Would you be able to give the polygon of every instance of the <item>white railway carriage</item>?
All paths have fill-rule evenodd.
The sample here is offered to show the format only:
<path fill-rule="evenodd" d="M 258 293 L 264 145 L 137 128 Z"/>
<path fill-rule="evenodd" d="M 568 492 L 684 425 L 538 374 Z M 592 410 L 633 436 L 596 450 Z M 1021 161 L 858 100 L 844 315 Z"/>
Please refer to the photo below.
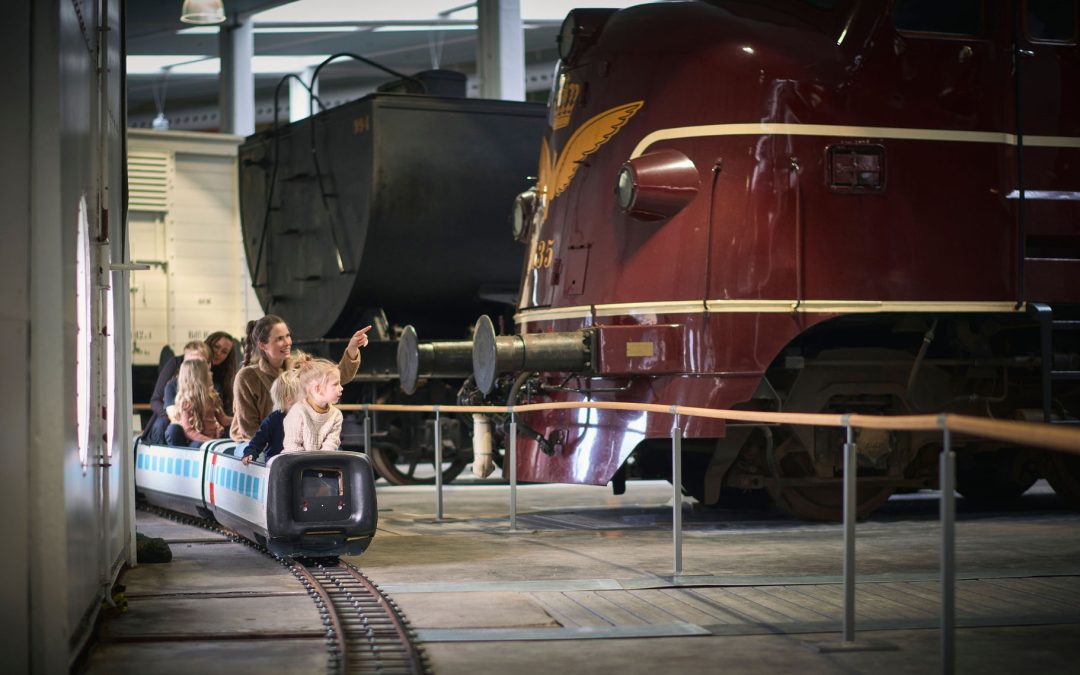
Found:
<path fill-rule="evenodd" d="M 366 550 L 377 528 L 377 507 L 373 473 L 366 455 L 344 452 L 313 452 L 279 455 L 266 462 L 254 461 L 245 466 L 236 453 L 236 444 L 228 440 L 214 440 L 192 448 L 136 443 L 136 490 L 151 504 L 202 518 L 212 518 L 228 528 L 279 555 L 313 557 L 357 555 Z"/>

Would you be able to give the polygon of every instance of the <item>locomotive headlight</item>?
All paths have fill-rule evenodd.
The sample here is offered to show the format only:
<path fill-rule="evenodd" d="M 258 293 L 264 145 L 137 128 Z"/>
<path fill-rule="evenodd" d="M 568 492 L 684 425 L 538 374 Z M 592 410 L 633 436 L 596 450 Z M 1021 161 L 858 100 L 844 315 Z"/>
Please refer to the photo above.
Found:
<path fill-rule="evenodd" d="M 512 210 L 512 231 L 514 239 L 521 242 L 527 241 L 529 226 L 535 210 L 536 191 L 535 187 L 521 193 L 515 198 Z"/>
<path fill-rule="evenodd" d="M 624 211 L 629 211 L 633 205 L 636 191 L 633 168 L 628 164 L 624 164 L 620 169 L 617 176 L 616 185 L 616 200 L 620 209 Z"/>
<path fill-rule="evenodd" d="M 561 27 L 557 39 L 558 50 L 560 58 L 565 64 L 572 64 L 578 56 L 597 40 L 605 24 L 616 10 L 612 9 L 604 9 L 585 8 L 573 10 L 568 14 Z"/>
<path fill-rule="evenodd" d="M 616 202 L 620 210 L 640 220 L 661 220 L 672 217 L 684 208 L 696 195 L 700 186 L 699 170 L 686 155 L 676 150 L 664 149 L 638 157 L 624 164 L 617 173 L 615 189 Z"/>
<path fill-rule="evenodd" d="M 560 29 L 560 31 L 556 39 L 560 58 L 565 61 L 573 51 L 577 27 L 576 23 L 570 15 L 564 21 Z"/>

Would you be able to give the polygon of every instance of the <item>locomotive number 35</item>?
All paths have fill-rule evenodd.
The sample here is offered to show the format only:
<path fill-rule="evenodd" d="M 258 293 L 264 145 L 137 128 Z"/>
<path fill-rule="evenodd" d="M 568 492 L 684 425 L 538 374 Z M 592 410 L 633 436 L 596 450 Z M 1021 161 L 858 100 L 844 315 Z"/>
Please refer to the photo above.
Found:
<path fill-rule="evenodd" d="M 548 239 L 538 241 L 535 253 L 532 260 L 532 267 L 537 269 L 550 267 L 552 263 L 553 251 L 553 239 Z"/>

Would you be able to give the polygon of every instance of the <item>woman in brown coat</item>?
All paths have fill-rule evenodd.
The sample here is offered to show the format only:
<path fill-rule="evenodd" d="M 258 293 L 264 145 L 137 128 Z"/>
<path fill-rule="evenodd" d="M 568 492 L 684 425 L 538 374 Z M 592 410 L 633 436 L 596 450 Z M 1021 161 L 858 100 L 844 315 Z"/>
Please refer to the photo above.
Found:
<path fill-rule="evenodd" d="M 258 429 L 261 422 L 273 409 L 270 387 L 279 374 L 290 366 L 292 339 L 288 328 L 283 319 L 275 315 L 267 315 L 257 321 L 249 321 L 247 328 L 247 339 L 245 345 L 245 365 L 237 372 L 233 386 L 233 401 L 234 413 L 229 436 L 236 442 L 249 441 Z M 352 336 L 338 365 L 342 383 L 349 383 L 355 376 L 360 364 L 359 349 L 368 345 L 367 333 L 372 326 L 365 326 Z"/>

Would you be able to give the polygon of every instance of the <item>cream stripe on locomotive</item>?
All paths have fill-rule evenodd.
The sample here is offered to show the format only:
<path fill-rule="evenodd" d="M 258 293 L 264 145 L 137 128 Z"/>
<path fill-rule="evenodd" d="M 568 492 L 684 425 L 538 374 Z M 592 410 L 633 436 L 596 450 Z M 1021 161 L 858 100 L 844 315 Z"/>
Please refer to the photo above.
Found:
<path fill-rule="evenodd" d="M 756 135 L 820 136 L 898 139 L 932 141 L 1017 144 L 1017 135 L 998 132 L 982 132 L 930 129 L 775 123 L 741 123 L 691 126 L 663 129 L 651 132 L 640 141 L 631 154 L 630 159 L 638 158 L 652 145 L 660 141 L 711 136 Z M 1080 137 L 1045 136 L 1025 135 L 1023 139 L 1024 146 L 1080 148 Z"/>
<path fill-rule="evenodd" d="M 591 316 L 603 317 L 650 314 L 749 313 L 884 313 L 892 312 L 909 313 L 1013 313 L 1024 312 L 1027 306 L 1011 301 L 896 301 L 847 300 L 719 300 L 624 303 L 521 310 L 514 317 L 516 324 L 564 319 L 579 319 Z"/>

